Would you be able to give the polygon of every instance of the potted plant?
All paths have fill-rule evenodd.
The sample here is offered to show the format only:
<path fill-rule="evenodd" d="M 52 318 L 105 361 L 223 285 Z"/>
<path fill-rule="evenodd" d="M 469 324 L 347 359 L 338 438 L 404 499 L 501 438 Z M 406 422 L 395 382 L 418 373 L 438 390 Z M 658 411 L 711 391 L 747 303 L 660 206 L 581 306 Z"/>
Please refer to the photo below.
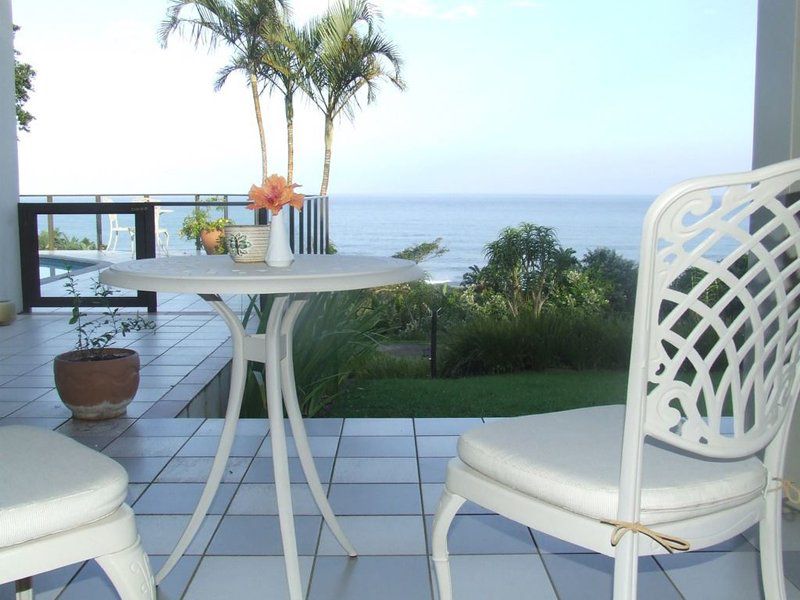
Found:
<path fill-rule="evenodd" d="M 118 334 L 124 336 L 131 332 L 155 328 L 155 324 L 138 315 L 123 319 L 118 314 L 119 308 L 111 308 L 108 300 L 113 294 L 112 290 L 95 280 L 93 284 L 94 294 L 100 298 L 105 310 L 95 319 L 81 310 L 80 297 L 74 278 L 68 270 L 65 288 L 74 301 L 69 324 L 75 326 L 77 341 L 75 350 L 60 354 L 54 358 L 54 373 L 56 389 L 64 403 L 77 419 L 98 420 L 116 417 L 125 413 L 138 388 L 140 364 L 138 352 L 130 349 L 110 347 Z"/>
<path fill-rule="evenodd" d="M 16 311 L 14 303 L 8 300 L 0 298 L 0 326 L 8 325 L 15 319 L 16 315 Z"/>
<path fill-rule="evenodd" d="M 196 207 L 184 220 L 179 233 L 185 239 L 195 241 L 198 251 L 202 246 L 208 254 L 222 254 L 226 252 L 223 232 L 226 225 L 231 224 L 230 220 L 224 217 L 213 219 L 211 215 L 211 209 Z M 216 202 L 219 198 L 213 197 L 210 201 Z"/>

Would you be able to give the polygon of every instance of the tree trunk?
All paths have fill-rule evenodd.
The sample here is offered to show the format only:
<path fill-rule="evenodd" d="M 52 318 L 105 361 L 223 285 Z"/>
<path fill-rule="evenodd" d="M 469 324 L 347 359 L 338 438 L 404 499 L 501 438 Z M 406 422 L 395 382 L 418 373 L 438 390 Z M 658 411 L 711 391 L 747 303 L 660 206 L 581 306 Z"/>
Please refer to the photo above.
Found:
<path fill-rule="evenodd" d="M 268 175 L 267 150 L 265 129 L 263 123 L 261 106 L 258 91 L 258 84 L 256 76 L 250 73 L 250 82 L 255 110 L 255 114 L 259 133 L 262 163 L 262 182 L 266 182 Z"/>
<path fill-rule="evenodd" d="M 287 184 L 293 184 L 294 155 L 293 128 L 293 98 L 291 94 L 287 94 L 285 97 L 285 105 L 287 129 Z"/>
<path fill-rule="evenodd" d="M 327 195 L 329 180 L 331 156 L 331 151 L 333 132 L 333 120 L 332 116 L 326 115 L 325 122 L 325 149 L 323 173 L 320 195 L 323 196 Z"/>

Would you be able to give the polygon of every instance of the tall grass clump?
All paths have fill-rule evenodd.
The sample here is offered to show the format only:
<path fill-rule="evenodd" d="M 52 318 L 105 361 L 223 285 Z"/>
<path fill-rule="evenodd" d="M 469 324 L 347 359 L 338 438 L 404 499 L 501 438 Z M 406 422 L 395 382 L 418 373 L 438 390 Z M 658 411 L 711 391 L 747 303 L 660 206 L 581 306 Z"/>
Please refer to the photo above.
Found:
<path fill-rule="evenodd" d="M 293 338 L 293 352 L 296 384 L 301 412 L 306 416 L 313 416 L 332 403 L 341 392 L 343 383 L 361 363 L 364 355 L 375 351 L 380 335 L 376 333 L 377 317 L 368 307 L 365 294 L 361 291 L 312 294 L 296 323 Z M 253 417 L 266 415 L 266 398 L 264 384 L 264 365 L 250 362 L 241 416 Z M 249 308 L 258 320 L 258 332 L 265 332 L 269 309 L 269 304 L 262 312 L 254 299 Z"/>
<path fill-rule="evenodd" d="M 624 369 L 629 363 L 632 328 L 631 317 L 587 315 L 569 311 L 543 312 L 537 316 L 529 311 L 504 320 L 482 317 L 471 320 L 448 332 L 444 341 L 444 350 L 440 365 L 443 375 L 453 377 L 509 373 L 524 371 L 560 368 L 581 369 Z"/>

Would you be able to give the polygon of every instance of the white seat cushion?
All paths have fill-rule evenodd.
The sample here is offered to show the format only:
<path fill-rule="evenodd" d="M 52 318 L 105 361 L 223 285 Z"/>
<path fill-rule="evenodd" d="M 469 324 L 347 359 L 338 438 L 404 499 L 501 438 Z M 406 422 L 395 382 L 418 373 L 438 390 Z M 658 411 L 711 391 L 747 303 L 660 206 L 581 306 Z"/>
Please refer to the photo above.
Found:
<path fill-rule="evenodd" d="M 613 519 L 617 517 L 618 491 L 625 406 L 613 405 L 514 418 L 491 423 L 463 434 L 458 442 L 458 455 L 464 463 L 481 474 L 515 490 L 572 512 L 599 519 Z M 741 504 L 761 494 L 766 486 L 767 471 L 756 457 L 733 461 L 702 458 L 647 441 L 644 452 L 641 518 L 642 523 L 658 523 L 698 516 Z"/>
<path fill-rule="evenodd" d="M 72 440 L 54 432 L 38 428 L 15 426 L 0 427 L 0 547 L 5 547 L 77 527 L 100 519 L 112 513 L 124 502 L 127 492 L 128 477 L 126 471 L 115 461 Z"/>

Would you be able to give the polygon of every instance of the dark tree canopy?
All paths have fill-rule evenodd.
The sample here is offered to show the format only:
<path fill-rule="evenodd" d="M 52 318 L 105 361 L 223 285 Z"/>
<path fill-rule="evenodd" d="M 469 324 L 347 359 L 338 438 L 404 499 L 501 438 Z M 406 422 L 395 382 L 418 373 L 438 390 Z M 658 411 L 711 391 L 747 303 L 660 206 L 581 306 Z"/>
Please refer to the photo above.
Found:
<path fill-rule="evenodd" d="M 31 121 L 35 118 L 31 113 L 24 109 L 24 105 L 28 101 L 30 92 L 33 90 L 33 80 L 36 74 L 35 70 L 29 64 L 21 62 L 15 58 L 15 92 L 16 102 L 15 106 L 18 124 L 18 130 L 28 132 Z M 15 32 L 20 28 L 14 24 L 13 31 Z M 19 55 L 18 51 L 14 50 L 15 56 Z"/>

